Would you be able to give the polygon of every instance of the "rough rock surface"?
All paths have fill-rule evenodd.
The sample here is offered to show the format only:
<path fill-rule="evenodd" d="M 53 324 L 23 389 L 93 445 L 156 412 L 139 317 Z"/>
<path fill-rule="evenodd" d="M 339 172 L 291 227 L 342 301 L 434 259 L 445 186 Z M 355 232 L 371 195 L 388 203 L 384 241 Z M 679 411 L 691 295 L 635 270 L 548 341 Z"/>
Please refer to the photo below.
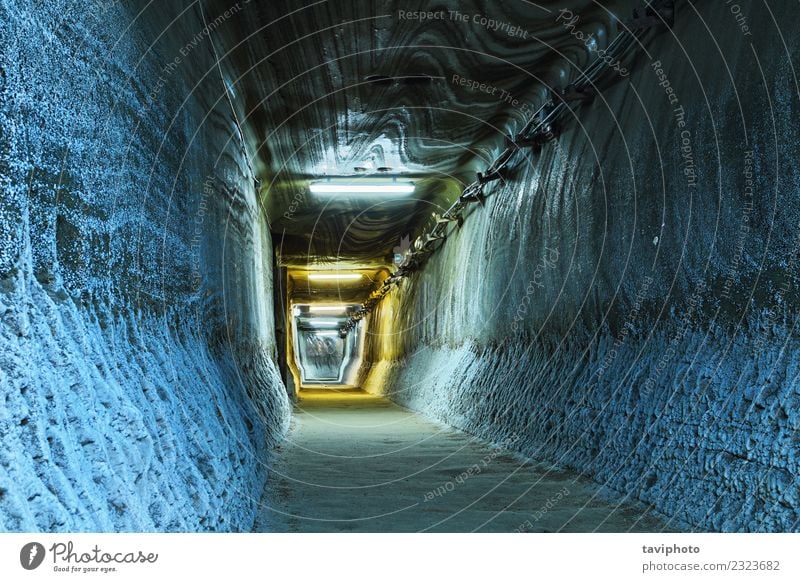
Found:
<path fill-rule="evenodd" d="M 265 477 L 266 450 L 287 428 L 288 402 L 274 363 L 275 351 L 271 304 L 271 247 L 267 224 L 256 203 L 253 177 L 247 157 L 197 5 L 176 20 L 180 7 L 161 3 L 143 12 L 129 9 L 127 2 L 0 1 L 0 400 L 0 530 L 94 531 L 115 530 L 250 530 Z"/>

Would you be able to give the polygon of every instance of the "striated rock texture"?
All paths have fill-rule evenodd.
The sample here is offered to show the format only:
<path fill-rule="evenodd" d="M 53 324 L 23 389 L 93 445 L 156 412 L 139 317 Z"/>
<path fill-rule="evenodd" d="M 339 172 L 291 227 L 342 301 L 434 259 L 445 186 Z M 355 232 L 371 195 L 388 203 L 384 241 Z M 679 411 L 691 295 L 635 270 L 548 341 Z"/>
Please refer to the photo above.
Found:
<path fill-rule="evenodd" d="M 676 27 L 647 44 L 648 54 L 634 59 L 631 79 L 613 84 L 581 111 L 558 141 L 519 164 L 504 183 L 487 188 L 486 207 L 476 206 L 424 269 L 387 299 L 372 317 L 371 366 L 366 382 L 371 391 L 386 386 L 388 395 L 399 403 L 498 443 L 515 434 L 522 453 L 575 469 L 616 490 L 646 502 L 680 528 L 721 531 L 795 531 L 800 529 L 800 389 L 797 360 L 798 272 L 800 189 L 797 76 L 790 59 L 798 54 L 798 37 L 790 31 L 791 8 L 779 4 L 738 3 L 759 35 L 746 35 L 726 6 L 710 3 L 680 3 Z M 671 103 L 667 84 L 678 98 Z"/>
<path fill-rule="evenodd" d="M 212 50 L 213 31 L 206 27 L 199 5 L 160 3 L 101 2 L 6 0 L 0 1 L 0 410 L 0 530 L 91 531 L 121 530 L 222 531 L 250 530 L 264 481 L 267 449 L 286 429 L 289 404 L 276 369 L 272 311 L 271 244 L 267 224 L 256 202 L 254 180 L 243 141 Z"/>

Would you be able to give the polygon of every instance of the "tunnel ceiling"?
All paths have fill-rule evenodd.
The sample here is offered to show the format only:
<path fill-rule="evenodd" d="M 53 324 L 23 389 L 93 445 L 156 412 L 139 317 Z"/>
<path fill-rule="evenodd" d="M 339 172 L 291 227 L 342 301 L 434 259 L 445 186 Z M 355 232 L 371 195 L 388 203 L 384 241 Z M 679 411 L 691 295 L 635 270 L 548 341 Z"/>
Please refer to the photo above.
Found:
<path fill-rule="evenodd" d="M 474 171 L 483 169 L 493 147 L 503 143 L 502 132 L 538 106 L 544 93 L 542 83 L 560 84 L 558 63 L 567 58 L 583 63 L 587 51 L 555 20 L 562 3 L 502 2 L 283 2 L 255 0 L 215 31 L 225 66 L 235 77 L 229 84 L 246 109 L 245 127 L 257 152 L 256 169 L 261 181 L 261 191 L 282 263 L 291 266 L 352 262 L 364 266 L 389 264 L 394 248 L 418 231 L 431 214 L 457 197 L 459 182 L 474 180 Z M 391 173 L 424 178 L 412 199 L 347 201 L 317 198 L 308 192 L 308 180 L 327 175 L 349 175 L 362 166 L 391 168 Z M 609 22 L 609 14 L 596 3 L 571 4 L 569 8 L 581 12 L 587 22 Z M 400 16 L 400 12 L 441 11 L 442 19 L 422 22 Z M 209 22 L 231 7 L 227 0 L 207 4 Z M 487 90 L 472 90 L 453 81 L 453 75 L 486 84 Z M 516 105 L 502 98 L 502 90 L 518 101 Z M 596 35 L 602 39 L 604 32 L 601 24 Z M 487 20 L 501 24 L 495 29 Z"/>

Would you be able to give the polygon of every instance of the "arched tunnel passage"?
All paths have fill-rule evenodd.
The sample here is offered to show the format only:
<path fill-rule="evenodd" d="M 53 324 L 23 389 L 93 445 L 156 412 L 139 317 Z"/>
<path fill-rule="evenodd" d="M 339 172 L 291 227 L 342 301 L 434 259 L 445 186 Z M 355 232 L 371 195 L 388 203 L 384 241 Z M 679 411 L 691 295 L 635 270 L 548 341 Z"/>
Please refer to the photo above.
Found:
<path fill-rule="evenodd" d="M 0 0 L 0 347 L 0 531 L 797 531 L 800 520 L 797 363 L 798 145 L 795 6 L 771 0 L 728 3 L 671 1 L 479 2 L 408 3 L 243 1 L 48 3 Z"/>

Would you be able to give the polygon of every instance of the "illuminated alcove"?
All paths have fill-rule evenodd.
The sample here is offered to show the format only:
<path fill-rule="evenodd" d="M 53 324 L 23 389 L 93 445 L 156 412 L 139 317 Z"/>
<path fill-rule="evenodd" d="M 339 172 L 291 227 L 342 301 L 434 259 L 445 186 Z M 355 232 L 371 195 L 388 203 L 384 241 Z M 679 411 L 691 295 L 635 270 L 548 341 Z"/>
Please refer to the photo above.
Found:
<path fill-rule="evenodd" d="M 292 350 L 295 365 L 300 375 L 300 387 L 333 387 L 354 386 L 355 376 L 362 360 L 363 346 L 363 327 L 360 323 L 348 333 L 341 333 L 340 329 L 356 305 L 340 304 L 294 304 L 292 308 L 291 326 Z"/>

